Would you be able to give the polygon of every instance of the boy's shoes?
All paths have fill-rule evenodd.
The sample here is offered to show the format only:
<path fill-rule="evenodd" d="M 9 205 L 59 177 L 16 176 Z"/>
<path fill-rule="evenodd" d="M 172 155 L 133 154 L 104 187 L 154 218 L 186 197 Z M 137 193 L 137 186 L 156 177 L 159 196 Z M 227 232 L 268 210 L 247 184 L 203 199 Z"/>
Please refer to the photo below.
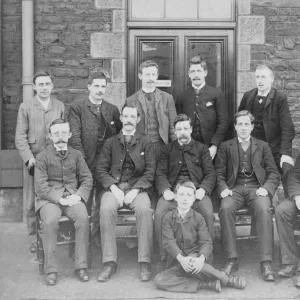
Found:
<path fill-rule="evenodd" d="M 207 282 L 199 281 L 198 285 L 198 289 L 211 289 L 217 292 L 221 292 L 221 285 L 220 280 L 216 280 L 214 281 L 209 281 Z"/>
<path fill-rule="evenodd" d="M 140 275 L 141 281 L 146 282 L 144 281 L 149 281 L 151 277 L 151 267 L 150 263 L 142 262 L 140 264 Z"/>
<path fill-rule="evenodd" d="M 57 279 L 57 273 L 55 272 L 50 272 L 52 273 L 48 273 L 46 276 L 46 284 L 50 286 L 52 286 L 56 285 Z"/>
<path fill-rule="evenodd" d="M 229 276 L 234 272 L 238 271 L 239 267 L 239 265 L 237 259 L 238 258 L 229 258 L 227 261 L 227 262 L 223 270 L 224 273 L 228 276 Z"/>
<path fill-rule="evenodd" d="M 109 280 L 116 272 L 117 268 L 117 264 L 115 262 L 111 261 L 110 262 L 106 262 L 104 265 L 104 267 L 100 273 L 97 280 L 101 282 L 105 282 Z"/>
<path fill-rule="evenodd" d="M 79 280 L 79 281 L 84 282 L 89 281 L 89 277 L 86 269 L 82 268 L 84 269 L 79 269 L 75 271 L 75 273 L 76 275 Z"/>
<path fill-rule="evenodd" d="M 298 266 L 296 265 L 285 265 L 282 269 L 278 271 L 278 276 L 285 277 L 292 277 L 292 276 L 297 274 L 298 270 Z"/>
<path fill-rule="evenodd" d="M 229 275 L 228 280 L 227 286 L 230 287 L 238 289 L 244 289 L 246 286 L 246 281 L 244 277 L 236 276 L 230 276 Z"/>
<path fill-rule="evenodd" d="M 260 269 L 262 276 L 265 281 L 271 281 L 269 282 L 275 281 L 275 274 L 272 268 L 271 263 L 270 261 L 264 261 L 260 263 Z"/>

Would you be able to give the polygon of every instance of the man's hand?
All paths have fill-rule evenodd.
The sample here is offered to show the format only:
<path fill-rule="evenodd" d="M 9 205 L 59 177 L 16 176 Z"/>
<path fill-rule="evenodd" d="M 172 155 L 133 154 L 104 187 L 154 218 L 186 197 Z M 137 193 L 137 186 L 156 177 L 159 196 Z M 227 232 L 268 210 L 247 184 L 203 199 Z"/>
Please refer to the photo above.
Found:
<path fill-rule="evenodd" d="M 280 167 L 282 168 L 284 162 L 289 164 L 293 166 L 294 166 L 294 162 L 293 158 L 287 155 L 282 155 L 280 161 Z"/>
<path fill-rule="evenodd" d="M 169 190 L 165 190 L 163 194 L 163 196 L 166 201 L 170 201 L 174 199 L 175 199 L 175 195 L 174 194 L 171 190 L 167 189 Z"/>
<path fill-rule="evenodd" d="M 261 187 L 260 188 L 256 190 L 256 195 L 259 196 L 267 196 L 268 194 L 268 192 L 265 188 Z"/>
<path fill-rule="evenodd" d="M 217 146 L 213 145 L 209 148 L 210 155 L 212 160 L 213 160 L 217 152 L 217 148 L 218 150 Z"/>
<path fill-rule="evenodd" d="M 222 191 L 220 195 L 221 195 L 222 199 L 223 199 L 229 196 L 232 196 L 232 191 L 228 189 L 226 189 Z"/>
<path fill-rule="evenodd" d="M 76 194 L 73 194 L 71 195 L 67 197 L 66 196 L 66 200 L 68 200 L 69 204 L 69 206 L 72 206 L 77 204 L 81 202 L 81 198 L 80 196 Z"/>
<path fill-rule="evenodd" d="M 296 195 L 294 198 L 296 206 L 297 206 L 298 210 L 300 210 L 300 195 Z"/>
<path fill-rule="evenodd" d="M 202 188 L 200 188 L 196 190 L 196 199 L 198 200 L 202 200 L 205 195 L 206 191 Z"/>
<path fill-rule="evenodd" d="M 193 271 L 193 258 L 191 257 L 185 257 L 180 254 L 178 254 L 177 257 L 177 259 L 181 265 L 184 270 L 189 273 Z"/>
<path fill-rule="evenodd" d="M 59 203 L 60 205 L 65 206 L 69 206 L 69 202 L 68 199 L 64 198 L 60 198 Z"/>
<path fill-rule="evenodd" d="M 30 168 L 30 167 L 35 165 L 35 158 L 33 157 L 29 159 L 27 167 Z"/>
<path fill-rule="evenodd" d="M 125 198 L 124 201 L 126 205 L 131 204 L 138 194 L 139 193 L 139 189 L 134 189 L 130 190 L 125 196 Z"/>
<path fill-rule="evenodd" d="M 205 257 L 204 255 L 200 255 L 200 257 L 193 258 L 193 269 L 192 274 L 198 274 L 201 270 L 205 262 Z"/>
<path fill-rule="evenodd" d="M 116 198 L 120 208 L 121 206 L 122 208 L 124 200 L 125 196 L 124 197 L 124 192 L 115 185 L 112 185 L 110 188 L 110 189 L 112 193 Z"/>

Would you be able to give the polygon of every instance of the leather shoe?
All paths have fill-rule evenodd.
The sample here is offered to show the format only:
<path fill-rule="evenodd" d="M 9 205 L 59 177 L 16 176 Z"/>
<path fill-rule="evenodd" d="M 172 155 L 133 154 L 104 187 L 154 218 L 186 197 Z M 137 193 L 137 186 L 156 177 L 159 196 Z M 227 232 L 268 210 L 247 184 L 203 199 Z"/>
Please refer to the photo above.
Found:
<path fill-rule="evenodd" d="M 244 277 L 236 276 L 230 276 L 229 275 L 228 280 L 227 286 L 230 287 L 238 289 L 244 289 L 246 286 L 246 281 Z"/>
<path fill-rule="evenodd" d="M 272 282 L 270 281 L 275 281 L 275 274 L 272 268 L 271 263 L 270 261 L 265 261 L 260 263 L 260 269 L 263 279 L 266 281 Z"/>
<path fill-rule="evenodd" d="M 101 272 L 100 272 L 98 277 L 97 280 L 101 282 L 105 282 L 109 280 L 116 272 L 117 268 L 117 264 L 115 262 L 111 261 L 112 262 L 106 262 L 104 265 L 104 267 Z"/>
<path fill-rule="evenodd" d="M 86 269 L 82 268 L 84 269 L 79 269 L 75 271 L 75 273 L 78 279 L 82 282 L 84 282 L 89 281 L 89 277 Z"/>
<path fill-rule="evenodd" d="M 32 242 L 30 246 L 30 252 L 32 253 L 36 253 L 37 249 L 37 243 L 36 242 Z"/>
<path fill-rule="evenodd" d="M 166 260 L 162 260 L 157 264 L 156 268 L 156 272 L 157 274 L 162 272 L 166 270 L 167 262 Z"/>
<path fill-rule="evenodd" d="M 285 277 L 292 277 L 292 276 L 297 274 L 298 270 L 298 266 L 296 265 L 285 265 L 282 269 L 278 271 L 278 276 Z"/>
<path fill-rule="evenodd" d="M 56 285 L 57 279 L 57 273 L 55 272 L 50 272 L 52 273 L 48 273 L 46 276 L 46 284 L 50 286 L 52 286 Z"/>
<path fill-rule="evenodd" d="M 229 258 L 227 261 L 227 262 L 223 270 L 224 273 L 228 276 L 232 275 L 230 274 L 237 271 L 238 271 L 239 267 L 239 265 L 236 258 Z"/>
<path fill-rule="evenodd" d="M 214 280 L 216 281 L 201 282 L 201 280 L 198 284 L 198 287 L 196 288 L 201 289 L 211 289 L 217 292 L 221 292 L 221 285 L 220 280 Z"/>
<path fill-rule="evenodd" d="M 151 277 L 151 270 L 150 263 L 142 262 L 140 264 L 140 275 L 141 281 L 146 282 L 144 281 L 149 281 Z"/>

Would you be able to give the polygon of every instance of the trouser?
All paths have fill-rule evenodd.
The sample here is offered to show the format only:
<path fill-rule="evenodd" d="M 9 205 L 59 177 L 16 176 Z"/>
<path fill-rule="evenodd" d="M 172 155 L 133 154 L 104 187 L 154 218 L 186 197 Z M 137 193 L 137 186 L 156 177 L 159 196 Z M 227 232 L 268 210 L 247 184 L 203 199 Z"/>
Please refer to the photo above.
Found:
<path fill-rule="evenodd" d="M 23 173 L 24 177 L 23 184 L 23 197 L 25 204 L 24 206 L 26 210 L 26 220 L 29 239 L 31 243 L 36 241 L 36 226 L 35 205 L 35 197 L 34 180 L 34 176 L 29 175 L 29 174 L 26 168 Z"/>
<path fill-rule="evenodd" d="M 204 263 L 203 267 L 198 274 L 194 274 L 188 273 L 178 264 L 156 275 L 154 279 L 154 283 L 157 288 L 163 290 L 173 292 L 192 293 L 196 293 L 198 288 L 199 282 L 203 281 L 216 280 L 220 280 L 223 286 L 228 283 L 228 278 L 226 274 L 214 268 L 210 264 Z"/>
<path fill-rule="evenodd" d="M 45 258 L 45 269 L 46 273 L 57 272 L 58 270 L 58 265 L 56 256 L 57 244 L 57 233 L 61 216 L 64 215 L 74 222 L 75 232 L 75 258 L 74 265 L 76 270 L 78 269 L 87 268 L 88 238 L 89 240 L 89 222 L 86 207 L 84 203 L 80 203 L 70 207 L 66 206 L 61 207 L 61 206 L 51 203 L 47 203 L 40 208 L 40 215 L 42 222 L 42 235 Z"/>
<path fill-rule="evenodd" d="M 138 239 L 138 262 L 144 262 L 151 263 L 151 258 L 153 243 L 153 220 L 152 216 L 153 212 L 151 208 L 150 198 L 146 192 L 140 192 L 129 206 L 129 207 L 135 211 L 136 223 Z M 101 199 L 100 216 L 101 246 L 102 244 L 102 259 L 103 263 L 111 261 L 117 262 L 116 228 L 116 222 L 118 206 L 117 198 L 109 191 L 104 193 Z"/>
<path fill-rule="evenodd" d="M 167 254 L 162 245 L 162 220 L 166 213 L 176 208 L 178 203 L 174 200 L 170 201 L 166 201 L 162 196 L 158 202 L 154 215 L 154 223 L 156 239 L 159 247 L 160 255 L 161 260 L 167 260 Z M 214 224 L 213 209 L 211 200 L 208 196 L 204 196 L 203 200 L 195 200 L 194 204 L 193 204 L 192 208 L 203 216 L 206 222 L 210 236 L 213 242 L 214 234 Z"/>
<path fill-rule="evenodd" d="M 277 230 L 279 237 L 280 248 L 282 257 L 282 264 L 291 264 L 298 265 L 298 250 L 297 245 L 295 241 L 294 234 L 294 224 L 295 218 L 299 211 L 294 201 L 287 199 L 283 201 L 276 207 L 275 211 Z"/>
<path fill-rule="evenodd" d="M 235 186 L 232 190 L 232 197 L 227 197 L 221 200 L 221 205 L 219 213 L 220 221 L 222 243 L 227 253 L 228 258 L 237 258 L 238 256 L 236 249 L 236 239 L 235 216 L 236 211 L 242 208 L 246 204 L 253 213 L 255 218 L 258 238 L 260 261 L 272 260 L 272 213 L 270 209 L 271 202 L 268 196 L 257 196 L 256 191 L 260 186 L 256 179 L 240 179 L 238 178 Z"/>

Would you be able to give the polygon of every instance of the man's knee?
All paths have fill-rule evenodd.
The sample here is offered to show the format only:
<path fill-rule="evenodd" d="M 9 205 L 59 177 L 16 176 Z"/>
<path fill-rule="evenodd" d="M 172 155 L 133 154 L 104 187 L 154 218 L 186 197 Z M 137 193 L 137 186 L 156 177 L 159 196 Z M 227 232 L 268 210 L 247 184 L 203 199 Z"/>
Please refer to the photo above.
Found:
<path fill-rule="evenodd" d="M 266 215 L 271 215 L 271 203 L 269 198 L 267 197 L 258 197 L 255 202 L 254 209 L 254 213 L 258 213 Z"/>
<path fill-rule="evenodd" d="M 221 200 L 222 201 L 221 204 L 219 212 L 220 217 L 222 215 L 226 215 L 235 214 L 235 210 L 236 211 L 234 203 L 233 203 L 230 201 L 226 201 L 226 198 Z"/>
<path fill-rule="evenodd" d="M 152 215 L 153 211 L 151 207 L 150 199 L 146 192 L 141 194 L 139 194 L 135 200 L 134 207 L 134 209 L 137 215 L 143 214 L 141 215 L 150 214 Z"/>
<path fill-rule="evenodd" d="M 275 215 L 276 219 L 292 219 L 295 214 L 297 213 L 297 209 L 295 203 L 289 200 L 285 200 L 279 204 L 276 208 L 275 211 Z"/>
<path fill-rule="evenodd" d="M 113 194 L 110 192 L 105 192 L 102 197 L 101 200 L 100 212 L 100 216 L 104 216 L 108 215 L 112 213 L 116 213 L 117 211 L 118 206 L 117 201 Z"/>
<path fill-rule="evenodd" d="M 158 202 L 154 215 L 155 219 L 159 219 L 163 218 L 164 215 L 168 212 L 173 209 L 173 206 L 171 202 L 166 200 L 162 197 L 161 197 Z"/>

